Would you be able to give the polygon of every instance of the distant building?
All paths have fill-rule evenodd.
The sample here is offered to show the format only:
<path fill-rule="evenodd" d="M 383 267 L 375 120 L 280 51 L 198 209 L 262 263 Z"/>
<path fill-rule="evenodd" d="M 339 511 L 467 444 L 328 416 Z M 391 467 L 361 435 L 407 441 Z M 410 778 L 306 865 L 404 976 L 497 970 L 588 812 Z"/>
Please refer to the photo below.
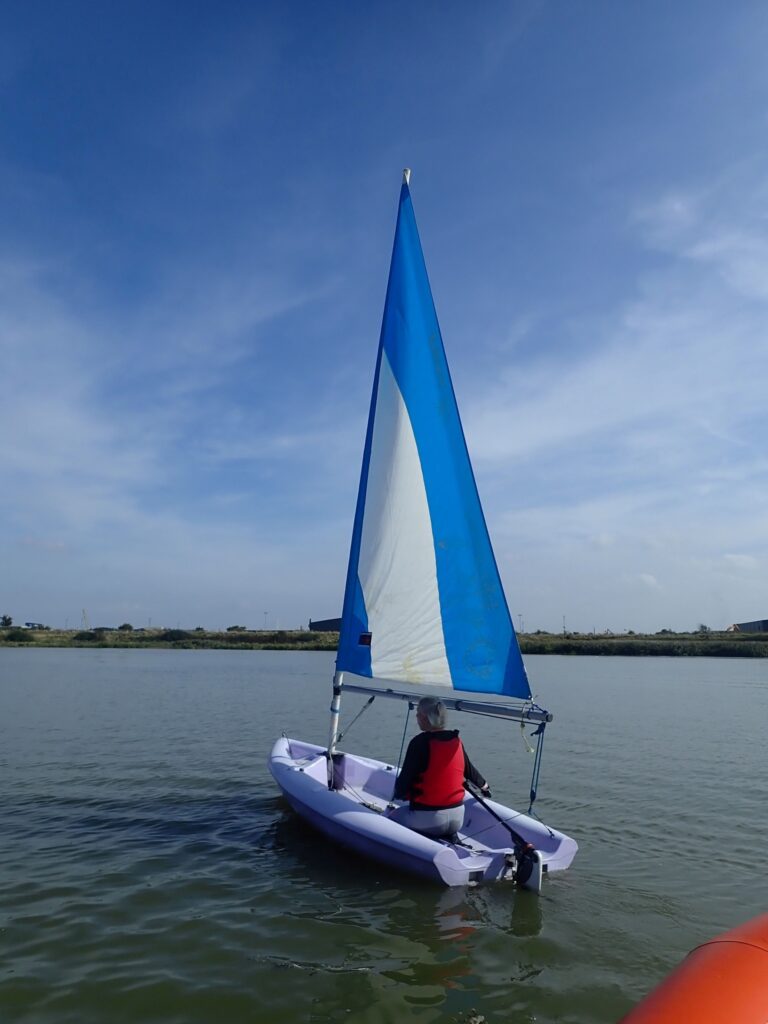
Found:
<path fill-rule="evenodd" d="M 313 631 L 336 632 L 340 631 L 341 625 L 341 618 L 335 618 L 333 619 L 309 621 L 309 630 Z"/>
<path fill-rule="evenodd" d="M 763 620 L 758 620 L 742 623 L 735 623 L 728 627 L 726 631 L 734 632 L 768 633 L 768 619 Z"/>

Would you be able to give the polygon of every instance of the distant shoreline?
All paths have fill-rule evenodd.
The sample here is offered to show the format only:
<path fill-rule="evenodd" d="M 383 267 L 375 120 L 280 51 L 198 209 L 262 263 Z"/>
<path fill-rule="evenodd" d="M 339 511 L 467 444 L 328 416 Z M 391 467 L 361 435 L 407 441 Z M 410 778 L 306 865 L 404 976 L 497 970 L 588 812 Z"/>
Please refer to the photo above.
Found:
<path fill-rule="evenodd" d="M 252 630 L 218 631 L 169 629 L 95 630 L 40 630 L 13 627 L 0 630 L 0 647 L 29 647 L 139 649 L 278 650 L 334 651 L 338 648 L 338 633 L 303 630 Z M 518 635 L 522 654 L 614 656 L 713 657 L 768 658 L 768 634 L 723 632 L 671 633 L 666 631 L 658 634 L 627 634 L 613 635 L 536 633 Z"/>
<path fill-rule="evenodd" d="M 337 650 L 338 634 L 303 630 L 252 630 L 217 631 L 150 628 L 146 629 L 40 630 L 13 627 L 0 630 L 0 646 L 29 647 L 136 649 L 282 650 Z"/>

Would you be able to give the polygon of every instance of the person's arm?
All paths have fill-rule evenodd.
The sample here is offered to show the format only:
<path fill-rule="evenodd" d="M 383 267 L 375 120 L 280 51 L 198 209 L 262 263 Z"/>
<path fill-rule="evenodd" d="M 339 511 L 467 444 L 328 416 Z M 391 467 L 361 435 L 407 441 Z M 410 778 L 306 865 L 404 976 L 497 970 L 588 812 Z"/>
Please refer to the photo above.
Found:
<path fill-rule="evenodd" d="M 482 774 L 475 768 L 465 750 L 464 753 L 465 766 L 464 771 L 464 777 L 484 792 L 489 792 L 489 786 Z"/>
<path fill-rule="evenodd" d="M 409 799 L 409 792 L 417 776 L 425 772 L 428 762 L 428 739 L 425 733 L 420 733 L 411 740 L 407 749 L 403 764 L 395 783 L 394 798 L 400 800 Z"/>

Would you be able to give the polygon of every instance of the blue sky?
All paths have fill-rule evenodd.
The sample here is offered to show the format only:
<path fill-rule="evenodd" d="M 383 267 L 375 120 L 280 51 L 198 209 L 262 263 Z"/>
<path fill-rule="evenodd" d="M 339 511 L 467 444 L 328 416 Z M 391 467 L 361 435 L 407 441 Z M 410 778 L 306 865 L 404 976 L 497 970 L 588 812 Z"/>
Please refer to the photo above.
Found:
<path fill-rule="evenodd" d="M 684 629 L 767 616 L 766 576 L 768 319 L 768 9 L 761 3 L 411 3 L 8 3 L 0 10 L 0 612 L 53 625 L 79 625 L 84 607 L 92 624 L 294 626 L 339 613 L 402 166 L 413 167 L 412 193 L 441 326 L 480 490 L 515 624 L 534 629 Z"/>

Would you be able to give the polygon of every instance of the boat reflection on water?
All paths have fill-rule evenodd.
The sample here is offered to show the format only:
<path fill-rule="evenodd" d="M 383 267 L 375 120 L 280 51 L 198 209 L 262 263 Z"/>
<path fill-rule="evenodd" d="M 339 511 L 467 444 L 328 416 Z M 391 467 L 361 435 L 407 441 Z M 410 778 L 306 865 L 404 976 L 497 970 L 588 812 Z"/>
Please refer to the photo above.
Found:
<path fill-rule="evenodd" d="M 444 942 L 455 942 L 458 949 L 471 950 L 472 940 L 480 930 L 491 929 L 520 938 L 532 938 L 540 935 L 543 920 L 541 900 L 532 894 L 509 886 L 508 892 L 501 892 L 498 886 L 490 890 L 481 887 L 454 888 L 441 893 L 436 900 L 433 919 L 438 940 Z"/>
<path fill-rule="evenodd" d="M 370 910 L 381 909 L 380 898 L 387 894 L 388 914 L 393 930 L 425 942 L 431 948 L 451 941 L 461 948 L 480 930 L 489 929 L 522 939 L 534 938 L 541 933 L 543 922 L 542 899 L 513 885 L 452 887 L 446 888 L 422 883 L 406 873 L 398 873 L 362 859 L 341 845 L 327 844 L 322 837 L 299 819 L 286 806 L 271 830 L 273 845 L 281 860 L 281 872 L 286 881 L 294 880 L 349 906 L 371 898 Z"/>
<path fill-rule="evenodd" d="M 512 885 L 449 887 L 426 884 L 410 875 L 378 865 L 326 840 L 283 805 L 261 841 L 276 863 L 264 866 L 271 877 L 280 877 L 278 917 L 281 950 L 278 958 L 273 935 L 270 945 L 270 964 L 300 968 L 296 978 L 334 978 L 339 993 L 323 1008 L 345 1014 L 350 1005 L 375 1006 L 381 1020 L 409 1018 L 418 1009 L 426 1021 L 461 1020 L 488 1017 L 491 1005 L 506 1003 L 526 1012 L 531 1004 L 531 992 L 543 968 L 535 953 L 549 901 Z"/>
<path fill-rule="evenodd" d="M 491 927 L 520 938 L 530 938 L 541 934 L 543 919 L 541 899 L 514 885 L 448 887 L 426 884 L 404 872 L 400 873 L 360 858 L 342 845 L 328 844 L 322 836 L 294 815 L 286 804 L 271 829 L 272 843 L 281 860 L 281 872 L 285 877 L 310 881 L 315 891 L 326 890 L 337 898 L 343 893 L 354 899 L 360 892 L 375 895 L 383 891 L 400 894 L 402 898 L 394 897 L 391 910 L 394 919 L 402 912 L 408 915 L 404 930 L 409 935 L 428 926 L 439 940 L 462 939 L 481 927 Z M 412 905 L 411 900 L 416 900 L 418 908 Z"/>
<path fill-rule="evenodd" d="M 512 934 L 521 938 L 528 938 L 537 936 L 541 933 L 543 918 L 541 901 L 524 892 L 519 892 L 514 894 L 510 924 Z"/>

